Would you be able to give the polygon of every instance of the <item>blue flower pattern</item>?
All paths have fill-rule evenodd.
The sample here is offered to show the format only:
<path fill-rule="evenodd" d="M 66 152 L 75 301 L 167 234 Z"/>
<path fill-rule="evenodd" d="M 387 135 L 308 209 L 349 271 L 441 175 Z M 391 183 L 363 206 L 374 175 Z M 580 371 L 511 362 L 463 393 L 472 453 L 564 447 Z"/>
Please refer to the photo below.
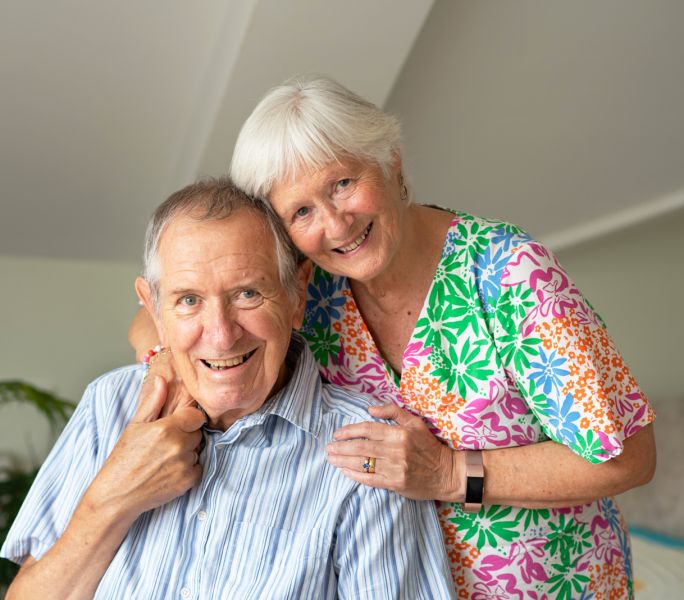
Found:
<path fill-rule="evenodd" d="M 561 407 L 557 402 L 551 402 L 549 406 L 544 410 L 544 414 L 548 417 L 548 422 L 554 429 L 561 442 L 568 444 L 574 443 L 579 432 L 579 421 L 581 416 L 579 412 L 574 409 L 574 402 L 572 394 L 567 394 Z"/>
<path fill-rule="evenodd" d="M 346 300 L 342 293 L 342 286 L 345 278 L 335 278 L 319 277 L 317 285 L 312 282 L 308 283 L 308 298 L 306 306 L 306 312 L 305 321 L 309 327 L 318 324 L 324 329 L 329 327 L 332 320 L 336 320 L 342 318 L 338 309 L 344 306 Z"/>
<path fill-rule="evenodd" d="M 530 376 L 534 381 L 537 386 L 541 386 L 544 394 L 548 395 L 553 391 L 558 392 L 563 385 L 563 378 L 569 374 L 569 371 L 563 367 L 567 363 L 567 359 L 563 357 L 558 357 L 555 350 L 546 355 L 543 348 L 540 348 L 539 361 L 531 362 L 530 367 L 535 370 L 530 373 Z"/>

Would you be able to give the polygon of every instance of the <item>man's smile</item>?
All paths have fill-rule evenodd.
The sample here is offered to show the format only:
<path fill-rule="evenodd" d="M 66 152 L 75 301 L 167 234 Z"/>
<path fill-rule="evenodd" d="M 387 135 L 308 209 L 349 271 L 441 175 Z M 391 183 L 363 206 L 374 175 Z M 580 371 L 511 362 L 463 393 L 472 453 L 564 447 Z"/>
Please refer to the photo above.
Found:
<path fill-rule="evenodd" d="M 209 368 L 217 371 L 230 369 L 238 366 L 248 361 L 256 351 L 256 348 L 244 354 L 228 359 L 200 359 L 203 364 Z"/>

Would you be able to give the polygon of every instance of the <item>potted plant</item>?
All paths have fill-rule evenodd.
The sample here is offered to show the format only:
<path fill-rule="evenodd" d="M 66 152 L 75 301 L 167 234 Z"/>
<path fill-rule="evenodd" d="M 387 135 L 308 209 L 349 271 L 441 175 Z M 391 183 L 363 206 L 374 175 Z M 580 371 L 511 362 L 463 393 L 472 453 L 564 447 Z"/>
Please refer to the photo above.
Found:
<path fill-rule="evenodd" d="M 53 437 L 56 437 L 57 433 L 68 419 L 75 406 L 72 402 L 62 399 L 51 393 L 37 388 L 27 383 L 16 380 L 12 381 L 0 381 L 0 407 L 11 402 L 15 402 L 32 405 L 46 418 L 50 425 Z M 27 469 L 22 467 L 11 459 L 7 464 L 0 465 L 0 545 L 3 543 L 39 468 L 37 464 Z M 17 565 L 4 559 L 0 559 L 0 592 L 2 596 L 18 570 Z"/>

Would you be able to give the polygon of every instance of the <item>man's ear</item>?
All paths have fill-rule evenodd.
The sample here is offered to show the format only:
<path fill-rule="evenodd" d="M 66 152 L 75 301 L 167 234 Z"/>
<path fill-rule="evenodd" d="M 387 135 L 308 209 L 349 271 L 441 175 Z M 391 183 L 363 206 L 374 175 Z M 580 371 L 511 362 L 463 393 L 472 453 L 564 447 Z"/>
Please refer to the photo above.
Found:
<path fill-rule="evenodd" d="M 313 264 L 309 259 L 305 259 L 298 267 L 297 279 L 298 283 L 297 296 L 297 304 L 293 318 L 293 329 L 300 329 L 303 323 L 304 316 L 306 305 L 306 293 L 307 285 L 311 275 Z"/>
<path fill-rule="evenodd" d="M 152 291 L 148 282 L 143 277 L 137 277 L 135 281 L 135 288 L 137 295 L 153 321 L 156 328 L 158 336 L 162 345 L 165 344 L 163 329 L 159 318 L 157 309 L 154 303 L 153 298 Z"/>

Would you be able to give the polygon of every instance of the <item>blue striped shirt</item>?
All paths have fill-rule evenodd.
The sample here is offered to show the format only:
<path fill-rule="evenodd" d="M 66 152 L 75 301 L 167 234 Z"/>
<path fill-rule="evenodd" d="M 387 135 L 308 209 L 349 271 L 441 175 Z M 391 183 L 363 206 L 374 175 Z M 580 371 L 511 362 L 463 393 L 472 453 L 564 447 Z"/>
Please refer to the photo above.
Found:
<path fill-rule="evenodd" d="M 311 352 L 296 337 L 292 347 L 300 353 L 290 382 L 253 414 L 245 416 L 224 432 L 204 429 L 205 446 L 199 459 L 203 466 L 202 480 L 184 495 L 155 510 L 144 513 L 133 524 L 100 583 L 95 597 L 144 599 L 283 598 L 443 599 L 455 597 L 433 502 L 410 501 L 394 493 L 355 484 L 326 462 L 325 446 L 338 426 L 367 419 L 368 398 L 321 381 Z M 0 552 L 2 556 L 21 563 L 29 554 L 39 560 L 61 535 L 78 503 L 135 412 L 144 371 L 137 365 L 114 370 L 93 382 L 43 466 Z"/>

